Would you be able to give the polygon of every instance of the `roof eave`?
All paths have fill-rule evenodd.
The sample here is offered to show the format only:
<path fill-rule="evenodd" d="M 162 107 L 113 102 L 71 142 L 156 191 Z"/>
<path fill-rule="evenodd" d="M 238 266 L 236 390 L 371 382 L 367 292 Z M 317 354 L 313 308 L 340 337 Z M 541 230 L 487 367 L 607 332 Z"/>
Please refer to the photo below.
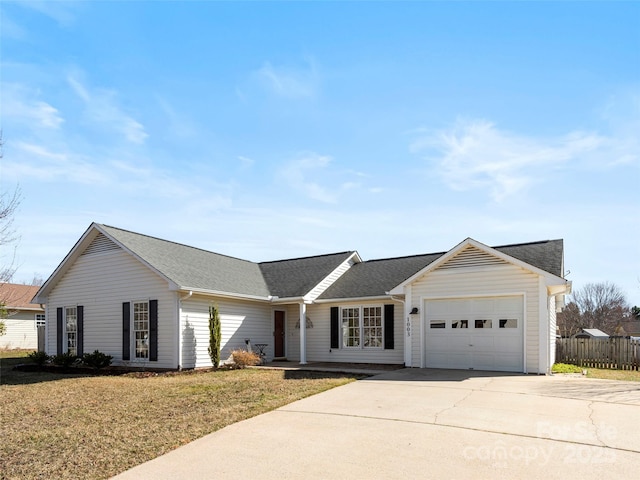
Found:
<path fill-rule="evenodd" d="M 398 301 L 395 299 L 393 299 L 391 295 L 384 294 L 386 295 L 367 296 L 353 297 L 334 298 L 322 299 L 317 299 L 312 303 L 316 304 L 337 303 L 360 301 L 370 301 L 387 300 L 391 300 Z"/>
<path fill-rule="evenodd" d="M 264 302 L 271 302 L 278 297 L 246 294 L 240 293 L 228 292 L 198 288 L 188 287 L 183 286 L 175 289 L 177 291 L 186 293 L 190 292 L 201 295 L 229 298 L 239 299 Z"/>

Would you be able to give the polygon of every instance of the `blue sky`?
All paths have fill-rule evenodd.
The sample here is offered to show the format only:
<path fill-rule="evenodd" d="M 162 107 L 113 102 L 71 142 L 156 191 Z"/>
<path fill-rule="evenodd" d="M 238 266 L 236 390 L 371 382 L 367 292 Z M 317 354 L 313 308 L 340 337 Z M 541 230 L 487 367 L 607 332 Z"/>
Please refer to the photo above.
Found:
<path fill-rule="evenodd" d="M 640 304 L 640 2 L 133 2 L 2 2 L 0 6 L 2 122 L 5 155 L 0 164 L 0 187 L 7 192 L 19 185 L 23 199 L 14 221 L 19 234 L 14 281 L 30 281 L 35 274 L 47 278 L 93 221 L 131 230 L 254 261 L 272 260 L 355 249 L 366 259 L 446 251 L 469 236 L 490 246 L 557 238 L 565 239 L 565 266 L 576 289 L 589 282 L 612 281 L 622 288 L 631 304 Z"/>

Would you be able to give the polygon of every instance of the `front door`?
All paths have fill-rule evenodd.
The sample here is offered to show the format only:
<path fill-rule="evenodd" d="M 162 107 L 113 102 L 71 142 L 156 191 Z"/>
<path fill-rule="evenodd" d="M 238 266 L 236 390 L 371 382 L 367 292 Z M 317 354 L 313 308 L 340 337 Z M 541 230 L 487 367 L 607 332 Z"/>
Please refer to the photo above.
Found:
<path fill-rule="evenodd" d="M 274 355 L 276 358 L 285 356 L 285 311 L 274 311 Z"/>

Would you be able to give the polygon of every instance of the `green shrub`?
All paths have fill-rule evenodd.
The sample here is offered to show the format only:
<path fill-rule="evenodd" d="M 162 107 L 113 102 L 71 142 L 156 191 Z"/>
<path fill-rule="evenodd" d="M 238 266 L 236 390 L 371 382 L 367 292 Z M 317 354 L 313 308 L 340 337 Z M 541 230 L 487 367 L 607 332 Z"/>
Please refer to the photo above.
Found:
<path fill-rule="evenodd" d="M 557 363 L 553 365 L 552 370 L 553 373 L 582 373 L 583 371 L 584 370 L 580 367 L 575 365 L 569 364 L 559 363 Z"/>
<path fill-rule="evenodd" d="M 218 308 L 215 304 L 209 306 L 209 336 L 210 334 L 208 351 L 214 368 L 218 368 L 220 363 L 221 345 L 221 322 Z"/>
<path fill-rule="evenodd" d="M 240 349 L 232 351 L 232 356 L 234 364 L 240 368 L 244 368 L 248 366 L 252 366 L 257 365 L 261 363 L 261 358 L 259 354 L 245 350 Z"/>
<path fill-rule="evenodd" d="M 84 354 L 82 358 L 82 362 L 86 365 L 97 370 L 103 368 L 110 366 L 113 359 L 114 358 L 110 355 L 105 354 L 97 350 L 92 353 L 88 353 Z"/>
<path fill-rule="evenodd" d="M 45 364 L 49 361 L 51 357 L 44 352 L 42 351 L 34 351 L 30 353 L 29 352 L 28 356 L 31 360 L 39 366 L 43 366 Z"/>
<path fill-rule="evenodd" d="M 69 367 L 78 360 L 77 356 L 69 352 L 61 354 L 58 354 L 52 357 L 52 361 L 54 365 L 65 367 Z"/>

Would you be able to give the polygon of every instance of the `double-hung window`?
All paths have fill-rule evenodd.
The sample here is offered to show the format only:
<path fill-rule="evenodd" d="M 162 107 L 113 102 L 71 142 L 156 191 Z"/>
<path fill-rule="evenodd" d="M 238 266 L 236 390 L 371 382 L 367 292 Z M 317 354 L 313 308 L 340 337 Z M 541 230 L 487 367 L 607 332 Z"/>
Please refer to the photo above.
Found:
<path fill-rule="evenodd" d="M 44 327 L 46 323 L 46 318 L 45 314 L 35 314 L 35 321 L 36 327 Z"/>
<path fill-rule="evenodd" d="M 135 359 L 149 359 L 149 302 L 133 302 L 133 333 L 134 337 Z"/>
<path fill-rule="evenodd" d="M 346 348 L 350 347 L 365 348 L 383 348 L 383 315 L 382 306 L 361 307 L 344 307 L 341 312 L 342 334 L 342 346 Z"/>
<path fill-rule="evenodd" d="M 73 355 L 77 355 L 77 322 L 78 318 L 77 313 L 77 307 L 65 307 L 65 327 L 66 351 Z"/>

